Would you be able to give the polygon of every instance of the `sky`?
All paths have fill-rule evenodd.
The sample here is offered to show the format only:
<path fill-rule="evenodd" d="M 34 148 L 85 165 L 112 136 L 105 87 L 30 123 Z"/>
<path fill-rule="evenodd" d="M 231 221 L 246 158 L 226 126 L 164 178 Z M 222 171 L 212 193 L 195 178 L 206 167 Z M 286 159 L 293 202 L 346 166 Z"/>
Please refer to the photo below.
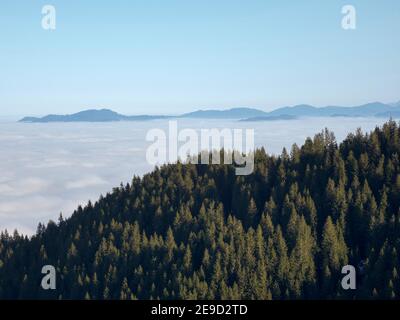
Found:
<path fill-rule="evenodd" d="M 289 0 L 228 0 L 192 0 L 116 0 L 112 1 L 76 0 L 1 0 L 0 5 L 0 116 L 58 114 L 71 113 L 90 108 L 109 108 L 125 114 L 177 114 L 194 110 L 248 106 L 268 110 L 283 106 L 305 103 L 318 106 L 331 105 L 352 106 L 374 101 L 393 102 L 400 100 L 400 0 L 297 1 Z M 356 30 L 345 30 L 341 27 L 342 7 L 349 4 L 356 8 Z M 49 4 L 56 8 L 56 30 L 42 29 L 42 7 Z"/>

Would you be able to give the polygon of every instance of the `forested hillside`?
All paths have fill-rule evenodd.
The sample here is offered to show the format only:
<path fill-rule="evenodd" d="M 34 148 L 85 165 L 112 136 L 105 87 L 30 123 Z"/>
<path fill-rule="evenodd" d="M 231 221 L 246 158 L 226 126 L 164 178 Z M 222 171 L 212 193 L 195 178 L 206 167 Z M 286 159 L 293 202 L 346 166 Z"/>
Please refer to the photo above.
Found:
<path fill-rule="evenodd" d="M 248 176 L 236 176 L 234 167 L 229 165 L 194 165 L 180 164 L 166 165 L 141 178 L 135 176 L 131 183 L 120 187 L 83 208 L 79 207 L 70 218 L 38 227 L 37 235 L 30 239 L 14 234 L 2 233 L 0 241 L 0 298 L 111 299 L 305 299 L 400 298 L 400 261 L 397 253 L 400 249 L 400 128 L 393 120 L 368 134 L 357 131 L 338 146 L 333 134 L 327 131 L 306 140 L 302 147 L 294 146 L 290 152 L 285 151 L 279 156 L 270 156 L 262 149 L 255 152 L 255 172 Z M 341 287 L 341 267 L 349 263 L 357 267 L 357 290 L 344 291 Z M 40 286 L 42 265 L 54 265 L 57 270 L 57 290 L 44 291 Z"/>

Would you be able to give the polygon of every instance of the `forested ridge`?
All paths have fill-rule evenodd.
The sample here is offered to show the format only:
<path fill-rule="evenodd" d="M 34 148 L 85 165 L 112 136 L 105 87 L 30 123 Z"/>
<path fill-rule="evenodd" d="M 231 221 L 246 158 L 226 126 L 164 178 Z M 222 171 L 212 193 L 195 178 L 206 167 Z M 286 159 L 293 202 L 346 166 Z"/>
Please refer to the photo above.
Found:
<path fill-rule="evenodd" d="M 3 232 L 0 237 L 0 298 L 109 299 L 390 299 L 400 299 L 399 258 L 397 253 L 400 249 L 400 127 L 396 122 L 390 121 L 368 134 L 360 131 L 349 135 L 339 146 L 333 134 L 327 130 L 307 140 L 302 147 L 294 145 L 289 153 L 285 149 L 280 156 L 270 156 L 262 149 L 255 151 L 255 172 L 248 176 L 236 176 L 233 165 L 215 165 L 167 164 L 140 178 L 135 176 L 130 184 L 122 185 L 93 203 L 78 208 L 71 217 L 39 226 L 36 235 L 31 238 Z M 55 265 L 57 272 L 57 289 L 44 291 L 40 286 L 42 265 Z M 344 291 L 340 284 L 342 267 L 349 263 L 357 268 L 357 289 Z"/>

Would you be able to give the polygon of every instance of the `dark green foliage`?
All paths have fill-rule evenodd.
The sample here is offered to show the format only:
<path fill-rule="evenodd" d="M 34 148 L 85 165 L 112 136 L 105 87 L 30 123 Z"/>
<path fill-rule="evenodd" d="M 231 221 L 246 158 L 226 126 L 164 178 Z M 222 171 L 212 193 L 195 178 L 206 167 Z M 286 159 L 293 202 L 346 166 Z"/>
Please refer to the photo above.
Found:
<path fill-rule="evenodd" d="M 191 165 L 179 163 L 158 168 L 141 178 L 134 177 L 132 183 L 115 189 L 94 204 L 90 203 L 84 208 L 79 207 L 69 219 L 60 218 L 59 223 L 50 222 L 47 226 L 39 225 L 36 235 L 30 239 L 14 234 L 2 233 L 0 240 L 0 298 L 103 299 L 268 299 L 377 298 L 396 299 L 400 297 L 399 261 L 400 239 L 400 127 L 391 121 L 369 134 L 358 131 L 338 146 L 332 133 L 326 131 L 306 140 L 302 147 L 294 146 L 289 156 L 285 149 L 281 156 L 270 156 L 262 149 L 255 152 L 255 172 L 248 176 L 235 176 L 234 166 L 226 165 Z M 358 267 L 357 291 L 344 291 L 340 285 L 342 267 L 348 263 Z M 45 291 L 40 288 L 41 268 L 46 264 L 57 266 L 57 291 Z"/>

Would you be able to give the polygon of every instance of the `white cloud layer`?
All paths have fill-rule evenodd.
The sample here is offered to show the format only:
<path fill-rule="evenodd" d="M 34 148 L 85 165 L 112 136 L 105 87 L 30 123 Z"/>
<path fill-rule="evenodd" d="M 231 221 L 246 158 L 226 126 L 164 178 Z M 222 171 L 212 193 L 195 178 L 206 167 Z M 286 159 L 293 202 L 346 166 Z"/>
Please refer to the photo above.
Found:
<path fill-rule="evenodd" d="M 129 182 L 134 174 L 140 175 L 153 169 L 145 160 L 146 149 L 151 143 L 145 141 L 147 131 L 154 128 L 168 129 L 168 121 L 150 121 L 152 122 L 90 123 L 52 123 L 46 124 L 0 123 L 0 230 L 8 229 L 11 233 L 15 228 L 25 234 L 34 234 L 39 222 L 47 223 L 49 219 L 57 220 L 61 211 L 66 218 L 80 205 L 85 205 L 88 200 L 96 201 L 100 194 L 104 194 L 122 182 Z M 312 136 L 326 127 L 334 131 L 338 140 L 342 140 L 348 132 L 352 132 L 358 127 L 369 130 L 384 122 L 384 119 L 360 119 L 326 118 L 289 121 L 282 121 L 259 123 L 246 123 L 234 121 L 192 120 L 179 120 L 179 129 L 190 128 L 196 129 L 205 128 L 254 128 L 256 146 L 265 146 L 268 152 L 279 153 L 283 147 L 290 148 L 294 142 L 302 144 L 307 136 Z"/>
<path fill-rule="evenodd" d="M 97 186 L 107 184 L 107 181 L 106 181 L 100 177 L 96 176 L 88 176 L 86 177 L 78 180 L 72 181 L 66 183 L 66 189 L 70 190 L 71 189 L 79 189 Z"/>

